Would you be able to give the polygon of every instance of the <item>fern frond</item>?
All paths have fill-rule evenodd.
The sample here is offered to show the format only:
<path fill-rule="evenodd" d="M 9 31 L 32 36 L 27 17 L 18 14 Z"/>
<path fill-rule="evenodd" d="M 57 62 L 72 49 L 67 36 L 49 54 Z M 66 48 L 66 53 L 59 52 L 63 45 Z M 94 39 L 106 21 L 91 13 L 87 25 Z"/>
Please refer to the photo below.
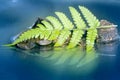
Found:
<path fill-rule="evenodd" d="M 70 12 L 72 17 L 75 24 L 78 29 L 83 29 L 87 26 L 86 25 L 81 16 L 79 12 L 73 7 L 69 7 Z"/>
<path fill-rule="evenodd" d="M 51 30 L 53 30 L 53 27 L 51 23 L 45 20 L 44 20 L 41 22 L 45 25 L 46 29 Z"/>
<path fill-rule="evenodd" d="M 69 9 L 71 13 L 71 15 L 75 24 L 77 29 L 82 29 L 80 30 L 73 30 L 73 34 L 69 44 L 68 47 L 68 48 L 72 48 L 76 46 L 80 41 L 84 33 L 83 29 L 87 26 L 86 25 L 82 18 L 81 17 L 79 12 L 73 7 L 69 7 Z"/>
<path fill-rule="evenodd" d="M 49 40 L 56 40 L 60 33 L 60 31 L 63 27 L 59 20 L 56 18 L 52 16 L 48 16 L 46 19 L 50 21 L 54 28 L 54 32 L 53 30 L 52 33 L 50 37 L 49 36 Z"/>
<path fill-rule="evenodd" d="M 68 18 L 64 13 L 60 12 L 55 12 L 55 13 L 58 17 L 62 23 L 64 27 L 64 29 L 68 29 L 69 30 L 73 29 L 74 25 L 73 24 L 70 20 L 69 18 L 68 20 Z"/>
<path fill-rule="evenodd" d="M 21 42 L 26 41 L 33 38 L 37 38 L 50 40 L 54 40 L 55 44 L 54 45 L 55 47 L 59 46 L 63 46 L 61 45 L 66 44 L 66 41 L 69 40 L 67 43 L 68 44 L 67 48 L 72 48 L 78 45 L 81 40 L 83 35 L 84 35 L 86 29 L 87 33 L 86 42 L 86 45 L 87 43 L 86 48 L 88 51 L 92 49 L 94 45 L 97 34 L 97 29 L 100 24 L 99 20 L 86 8 L 82 6 L 79 6 L 79 8 L 81 12 L 81 14 L 77 11 L 74 7 L 69 7 L 69 8 L 74 24 L 70 21 L 70 20 L 64 13 L 60 12 L 55 12 L 55 14 L 56 14 L 58 18 L 56 18 L 52 16 L 50 16 L 46 17 L 46 20 L 43 20 L 41 23 L 43 24 L 37 24 L 38 27 L 33 29 L 31 29 L 27 31 L 22 33 L 12 44 L 13 45 L 15 45 Z M 86 20 L 87 24 L 86 24 L 84 20 L 82 19 L 81 15 L 82 13 L 83 15 L 83 16 L 85 19 Z M 87 25 L 88 23 L 89 28 L 86 28 L 86 25 Z"/>
<path fill-rule="evenodd" d="M 48 39 L 52 32 L 53 28 L 52 24 L 50 22 L 43 20 L 42 22 L 45 26 L 47 31 L 43 31 L 44 35 L 45 33 L 44 39 Z"/>
<path fill-rule="evenodd" d="M 66 47 L 68 48 L 72 48 L 76 46 L 80 41 L 84 33 L 84 31 L 82 30 L 72 30 L 74 31 L 72 37 L 68 46 Z"/>
<path fill-rule="evenodd" d="M 41 35 L 41 36 L 45 36 L 40 34 L 43 32 L 39 30 L 41 29 L 39 28 L 34 28 L 36 29 L 31 29 L 23 33 L 19 36 L 20 37 L 16 39 L 12 44 L 13 45 L 15 45 L 21 42 L 23 42 L 32 38 L 36 38 L 37 35 L 37 37 Z"/>
<path fill-rule="evenodd" d="M 95 41 L 97 34 L 97 30 L 95 29 L 88 29 L 86 40 L 86 51 L 90 51 L 94 46 Z"/>
<path fill-rule="evenodd" d="M 64 44 L 64 43 L 69 37 L 71 33 L 69 30 L 62 30 L 59 37 L 58 37 L 57 41 L 54 46 L 56 47 L 61 46 Z"/>
<path fill-rule="evenodd" d="M 87 32 L 86 45 L 87 43 L 86 48 L 87 52 L 88 51 L 92 49 L 94 46 L 95 40 L 97 36 L 97 29 L 95 28 L 99 27 L 100 23 L 98 19 L 86 8 L 81 6 L 79 6 L 79 8 L 83 14 L 87 22 L 90 27 Z"/>
<path fill-rule="evenodd" d="M 50 21 L 54 28 L 55 29 L 61 30 L 63 27 L 59 20 L 56 18 L 52 16 L 49 16 L 45 18 Z"/>
<path fill-rule="evenodd" d="M 84 16 L 87 22 L 91 29 L 92 28 L 97 28 L 100 24 L 99 20 L 86 8 L 82 6 L 79 6 L 79 8 Z"/>
<path fill-rule="evenodd" d="M 40 37 L 40 39 L 43 39 L 45 37 L 45 35 L 47 35 L 47 34 L 45 34 L 45 31 L 44 31 L 47 28 L 41 24 L 37 24 L 37 25 L 40 29 L 42 31 L 41 33 L 42 33 Z M 39 37 L 39 34 L 34 37 L 37 38 Z M 43 34 L 43 35 L 42 35 Z"/>
<path fill-rule="evenodd" d="M 37 24 L 38 27 L 43 30 L 47 28 L 41 24 Z"/>
<path fill-rule="evenodd" d="M 69 37 L 71 33 L 70 30 L 73 29 L 74 25 L 72 23 L 67 17 L 64 13 L 60 12 L 55 12 L 55 13 L 58 17 L 62 23 L 64 27 L 64 30 L 61 31 L 60 35 L 57 40 L 57 41 L 54 46 L 57 47 L 58 46 L 62 46 L 64 43 Z"/>

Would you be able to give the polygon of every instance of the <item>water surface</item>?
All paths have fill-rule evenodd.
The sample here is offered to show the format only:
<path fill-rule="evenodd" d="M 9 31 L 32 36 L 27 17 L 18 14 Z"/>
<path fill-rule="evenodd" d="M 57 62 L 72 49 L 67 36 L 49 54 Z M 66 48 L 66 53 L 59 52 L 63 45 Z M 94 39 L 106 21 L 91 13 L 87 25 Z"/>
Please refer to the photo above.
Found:
<path fill-rule="evenodd" d="M 120 51 L 120 47 L 119 42 L 115 42 L 107 45 L 100 45 L 98 49 L 97 48 L 97 53 L 95 52 L 86 55 L 79 50 L 78 48 L 70 50 L 52 51 L 39 52 L 39 54 L 32 55 L 27 51 L 22 51 L 18 49 L 17 50 L 12 48 L 0 46 L 0 80 L 120 80 L 120 61 Z M 4 44 L 9 43 L 13 36 L 20 32 L 25 30 L 30 26 L 36 21 L 37 17 L 45 18 L 46 16 L 51 15 L 55 16 L 54 12 L 57 11 L 61 11 L 65 13 L 69 16 L 70 16 L 70 14 L 68 8 L 69 6 L 73 6 L 77 9 L 78 9 L 78 5 L 86 6 L 88 8 L 100 19 L 105 19 L 110 21 L 117 25 L 118 25 L 118 30 L 120 30 L 120 4 L 119 0 L 107 0 L 109 1 L 100 0 L 96 1 L 92 0 L 88 0 L 84 1 L 80 0 L 73 1 L 75 0 L 70 0 L 62 1 L 64 0 L 59 1 L 53 0 L 23 0 L 1 0 L 0 3 L 0 45 Z"/>

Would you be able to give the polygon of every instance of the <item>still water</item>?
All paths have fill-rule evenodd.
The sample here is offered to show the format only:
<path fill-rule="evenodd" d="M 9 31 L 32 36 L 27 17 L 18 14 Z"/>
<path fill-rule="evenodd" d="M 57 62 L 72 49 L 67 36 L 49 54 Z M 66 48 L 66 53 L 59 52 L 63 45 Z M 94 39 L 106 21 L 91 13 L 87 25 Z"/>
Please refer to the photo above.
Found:
<path fill-rule="evenodd" d="M 6 47 L 0 46 L 0 80 L 120 80 L 120 41 L 109 44 L 103 45 L 98 45 L 98 48 L 95 52 L 94 50 L 89 53 L 85 54 L 78 48 L 73 49 L 69 50 L 65 50 L 45 51 L 33 52 L 27 51 Z M 68 8 L 70 6 L 74 6 L 77 10 L 79 4 L 88 8 L 100 19 L 105 19 L 110 21 L 117 25 L 118 25 L 118 29 L 120 32 L 120 2 L 117 0 L 110 0 L 106 1 L 102 0 L 94 1 L 88 0 L 84 1 L 80 0 L 68 0 L 64 1 L 48 0 L 0 0 L 0 45 L 10 43 L 12 37 L 20 32 L 25 30 L 29 27 L 36 21 L 37 17 L 45 18 L 46 16 L 50 15 L 55 16 L 54 12 L 57 11 L 61 11 L 70 16 L 70 14 Z"/>

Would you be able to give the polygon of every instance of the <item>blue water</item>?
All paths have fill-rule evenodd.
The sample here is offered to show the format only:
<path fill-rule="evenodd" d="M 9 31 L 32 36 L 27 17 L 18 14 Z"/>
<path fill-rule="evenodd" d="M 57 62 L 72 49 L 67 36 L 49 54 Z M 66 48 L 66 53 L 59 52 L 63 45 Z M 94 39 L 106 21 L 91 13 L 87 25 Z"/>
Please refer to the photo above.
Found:
<path fill-rule="evenodd" d="M 120 80 L 120 43 L 119 41 L 117 42 L 106 45 L 101 45 L 95 53 L 95 54 L 87 54 L 87 58 L 81 51 L 77 49 L 70 50 L 66 51 L 65 50 L 51 51 L 39 52 L 39 54 L 36 53 L 32 54 L 30 52 L 17 49 L 17 50 L 12 48 L 0 46 L 0 80 Z M 34 23 L 38 16 L 39 17 L 44 18 L 49 15 L 51 15 L 55 16 L 54 12 L 57 11 L 61 11 L 65 13 L 69 16 L 70 16 L 69 9 L 68 11 L 68 6 L 73 6 L 78 9 L 78 5 L 86 6 L 88 8 L 100 19 L 105 19 L 110 21 L 117 25 L 118 25 L 118 29 L 120 32 L 120 1 L 118 0 L 106 0 L 108 1 L 102 0 L 63 0 L 59 1 L 55 0 L 0 0 L 0 45 L 6 44 L 10 42 L 13 36 L 20 32 L 25 30 Z M 67 65 L 70 60 L 71 64 Z M 96 57 L 96 52 L 98 54 Z M 75 58 L 74 60 L 73 55 Z"/>

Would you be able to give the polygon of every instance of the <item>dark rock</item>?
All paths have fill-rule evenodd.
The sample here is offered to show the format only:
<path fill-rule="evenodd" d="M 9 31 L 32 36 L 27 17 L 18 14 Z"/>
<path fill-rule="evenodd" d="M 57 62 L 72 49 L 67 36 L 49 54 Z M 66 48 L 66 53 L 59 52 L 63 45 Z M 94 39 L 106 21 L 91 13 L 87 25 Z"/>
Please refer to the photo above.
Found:
<path fill-rule="evenodd" d="M 22 49 L 29 50 L 35 47 L 36 45 L 34 41 L 29 40 L 29 41 L 18 43 L 16 46 Z"/>
<path fill-rule="evenodd" d="M 38 18 L 31 28 L 33 29 L 38 27 L 37 24 L 42 24 L 43 25 L 42 21 L 45 19 L 39 18 Z"/>
<path fill-rule="evenodd" d="M 100 27 L 96 30 L 98 30 L 98 35 L 97 42 L 104 43 L 108 43 L 119 39 L 119 36 L 116 25 L 113 24 L 105 20 L 101 20 L 100 23 Z M 109 26 L 111 27 L 107 27 L 107 28 L 103 26 Z"/>

